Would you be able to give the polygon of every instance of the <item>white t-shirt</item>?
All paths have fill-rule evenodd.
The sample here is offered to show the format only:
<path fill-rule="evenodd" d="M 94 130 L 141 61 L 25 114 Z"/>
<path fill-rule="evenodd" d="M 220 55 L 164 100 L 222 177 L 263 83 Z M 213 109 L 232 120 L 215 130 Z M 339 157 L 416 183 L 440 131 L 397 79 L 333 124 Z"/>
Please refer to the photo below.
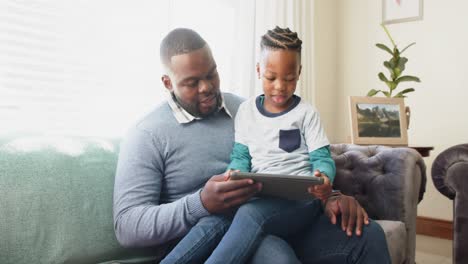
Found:
<path fill-rule="evenodd" d="M 330 144 L 325 134 L 321 124 L 319 115 L 313 106 L 303 101 L 298 96 L 294 95 L 295 102 L 286 111 L 276 114 L 267 112 L 262 105 L 262 100 L 261 96 L 247 100 L 241 104 L 237 113 L 235 120 L 235 141 L 248 147 L 252 159 L 251 171 L 255 173 L 266 173 L 300 175 L 312 175 L 309 153 Z"/>

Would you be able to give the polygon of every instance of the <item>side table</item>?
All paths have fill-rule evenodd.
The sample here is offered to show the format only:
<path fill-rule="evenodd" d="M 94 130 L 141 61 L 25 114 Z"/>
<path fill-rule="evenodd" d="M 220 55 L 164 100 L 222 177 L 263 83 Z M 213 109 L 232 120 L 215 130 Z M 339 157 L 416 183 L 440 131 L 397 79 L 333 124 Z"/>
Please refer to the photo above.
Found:
<path fill-rule="evenodd" d="M 408 146 L 408 148 L 410 148 L 414 149 L 419 152 L 422 157 L 429 157 L 430 155 L 430 151 L 434 149 L 434 147 L 430 146 Z"/>

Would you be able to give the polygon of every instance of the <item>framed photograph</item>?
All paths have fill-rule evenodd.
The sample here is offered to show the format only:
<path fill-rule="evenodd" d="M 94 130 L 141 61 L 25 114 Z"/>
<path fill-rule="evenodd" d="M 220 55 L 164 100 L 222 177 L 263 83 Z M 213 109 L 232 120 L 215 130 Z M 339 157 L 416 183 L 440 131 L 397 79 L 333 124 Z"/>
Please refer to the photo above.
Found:
<path fill-rule="evenodd" d="M 397 23 L 410 21 L 421 20 L 423 17 L 423 0 L 382 0 L 382 24 L 388 24 Z"/>
<path fill-rule="evenodd" d="M 404 102 L 403 98 L 368 97 L 362 97 L 350 96 L 350 110 L 352 134 L 352 141 L 354 144 L 371 145 L 385 145 L 408 146 L 407 127 L 406 116 Z"/>

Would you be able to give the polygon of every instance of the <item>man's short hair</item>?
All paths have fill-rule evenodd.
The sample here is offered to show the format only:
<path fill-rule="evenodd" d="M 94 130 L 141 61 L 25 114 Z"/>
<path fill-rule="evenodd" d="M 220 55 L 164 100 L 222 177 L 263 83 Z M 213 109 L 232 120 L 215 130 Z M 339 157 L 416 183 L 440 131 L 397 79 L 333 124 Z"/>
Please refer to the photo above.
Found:
<path fill-rule="evenodd" d="M 186 28 L 177 28 L 168 33 L 166 37 L 162 41 L 160 47 L 160 57 L 161 61 L 164 66 L 169 67 L 170 65 L 171 58 L 176 55 L 185 54 L 204 47 L 206 45 L 206 41 L 196 32 L 194 30 Z"/>

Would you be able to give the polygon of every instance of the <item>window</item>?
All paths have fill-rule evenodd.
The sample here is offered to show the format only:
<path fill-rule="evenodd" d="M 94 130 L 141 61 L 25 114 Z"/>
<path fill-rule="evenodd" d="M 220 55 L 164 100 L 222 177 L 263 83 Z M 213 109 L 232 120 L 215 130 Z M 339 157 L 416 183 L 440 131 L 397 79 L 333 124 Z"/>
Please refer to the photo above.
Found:
<path fill-rule="evenodd" d="M 162 38 L 174 27 L 189 27 L 199 32 L 209 43 L 218 64 L 221 80 L 221 89 L 248 96 L 238 80 L 254 80 L 254 42 L 240 45 L 240 40 L 252 40 L 251 32 L 243 31 L 253 20 L 244 10 L 249 4 L 245 1 L 210 0 L 198 1 L 181 0 L 163 1 L 144 0 L 136 2 L 119 0 L 79 1 L 68 0 L 40 1 L 3 0 L 0 4 L 0 114 L 1 134 L 23 133 L 34 133 L 87 136 L 122 136 L 131 125 L 165 98 L 165 90 L 160 80 L 162 73 L 159 60 L 159 45 Z M 238 58 L 252 58 L 240 64 Z"/>

